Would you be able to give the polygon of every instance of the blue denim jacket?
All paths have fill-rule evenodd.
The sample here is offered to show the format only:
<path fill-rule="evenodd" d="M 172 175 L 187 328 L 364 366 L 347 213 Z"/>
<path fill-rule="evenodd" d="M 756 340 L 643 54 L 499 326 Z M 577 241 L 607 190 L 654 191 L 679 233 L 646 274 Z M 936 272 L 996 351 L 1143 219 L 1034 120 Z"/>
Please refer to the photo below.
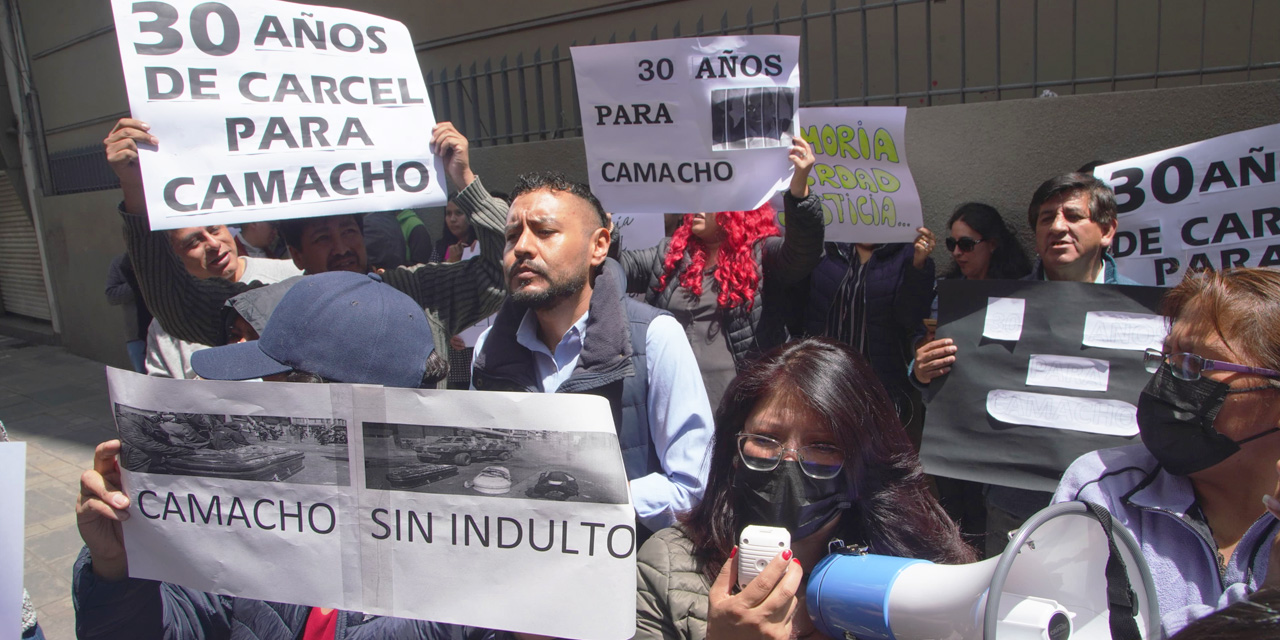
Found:
<path fill-rule="evenodd" d="M 1096 451 L 1081 456 L 1066 470 L 1052 501 L 1085 500 L 1103 505 L 1136 539 L 1150 568 L 1160 604 L 1162 629 L 1169 637 L 1194 620 L 1245 598 L 1258 589 L 1266 574 L 1272 542 L 1280 528 L 1280 522 L 1267 512 L 1251 525 L 1220 572 L 1217 560 L 1218 551 L 1206 521 L 1201 518 L 1190 479 L 1164 472 L 1145 446 L 1139 444 Z"/>

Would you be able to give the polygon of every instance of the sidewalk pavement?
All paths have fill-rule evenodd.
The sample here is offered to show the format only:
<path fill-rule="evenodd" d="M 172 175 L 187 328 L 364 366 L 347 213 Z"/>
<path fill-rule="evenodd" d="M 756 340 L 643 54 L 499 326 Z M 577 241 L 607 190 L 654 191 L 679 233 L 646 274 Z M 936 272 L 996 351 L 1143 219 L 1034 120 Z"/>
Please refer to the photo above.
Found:
<path fill-rule="evenodd" d="M 60 347 L 38 346 L 0 336 L 0 417 L 12 440 L 27 442 L 24 585 L 38 611 L 38 620 L 48 640 L 70 640 L 75 637 L 73 608 L 71 602 L 71 567 L 82 545 L 75 522 L 74 506 L 78 495 L 80 474 L 91 466 L 94 446 L 117 435 L 109 408 L 103 364 L 69 354 Z"/>

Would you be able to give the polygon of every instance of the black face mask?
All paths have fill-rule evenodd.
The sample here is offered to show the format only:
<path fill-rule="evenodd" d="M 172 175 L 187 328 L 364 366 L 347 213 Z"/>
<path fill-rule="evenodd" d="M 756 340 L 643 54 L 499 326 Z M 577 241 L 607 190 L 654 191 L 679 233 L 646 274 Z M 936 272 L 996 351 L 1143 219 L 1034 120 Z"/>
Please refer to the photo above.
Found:
<path fill-rule="evenodd" d="M 1168 363 L 1161 365 L 1141 394 L 1137 407 L 1137 419 L 1143 443 L 1167 472 L 1184 476 L 1215 466 L 1240 450 L 1240 445 L 1280 430 L 1271 428 L 1237 442 L 1214 430 L 1213 423 L 1229 394 L 1275 388 L 1268 385 L 1234 389 L 1227 384 L 1203 377 L 1192 382 L 1175 378 Z"/>
<path fill-rule="evenodd" d="M 804 474 L 798 462 L 783 459 L 774 471 L 758 471 L 739 464 L 733 483 L 738 517 L 743 526 L 752 524 L 787 528 L 791 532 L 793 541 L 807 537 L 815 533 L 852 504 L 847 477 L 843 472 L 831 479 L 815 479 Z"/>

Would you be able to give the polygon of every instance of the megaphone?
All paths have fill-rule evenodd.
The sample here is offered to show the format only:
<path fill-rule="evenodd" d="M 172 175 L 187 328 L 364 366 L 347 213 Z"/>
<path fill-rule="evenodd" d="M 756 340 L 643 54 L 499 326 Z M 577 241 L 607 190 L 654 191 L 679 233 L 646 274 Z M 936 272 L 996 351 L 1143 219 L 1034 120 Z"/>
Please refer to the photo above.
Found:
<path fill-rule="evenodd" d="M 935 640 L 1092 640 L 1124 636 L 1160 638 L 1158 602 L 1149 569 L 1135 540 L 1123 526 L 1111 526 L 1110 515 L 1100 507 L 1082 502 L 1066 502 L 1050 506 L 1027 519 L 1000 556 L 967 565 L 939 565 L 928 561 L 867 554 L 858 550 L 836 550 L 817 564 L 806 585 L 806 605 L 818 629 L 832 639 Z"/>

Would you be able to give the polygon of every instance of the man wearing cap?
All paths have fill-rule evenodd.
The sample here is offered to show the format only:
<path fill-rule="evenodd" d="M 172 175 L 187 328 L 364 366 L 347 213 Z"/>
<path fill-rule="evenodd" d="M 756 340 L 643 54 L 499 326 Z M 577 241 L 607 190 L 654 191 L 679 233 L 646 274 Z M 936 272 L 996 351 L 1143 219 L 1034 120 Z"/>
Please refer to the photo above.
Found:
<path fill-rule="evenodd" d="M 603 207 L 585 185 L 571 182 L 558 174 L 527 174 L 519 177 L 507 220 L 504 265 L 511 295 L 475 346 L 473 386 L 481 390 L 581 393 L 600 395 L 610 401 L 642 537 L 674 523 L 676 514 L 691 508 L 701 499 L 708 471 L 705 462 L 712 429 L 711 409 L 697 364 L 681 324 L 671 315 L 627 297 L 622 266 L 606 257 L 611 240 Z"/>
<path fill-rule="evenodd" d="M 433 263 L 387 270 L 382 274 L 386 283 L 410 296 L 425 311 L 440 353 L 446 353 L 447 339 L 495 312 L 505 295 L 500 258 L 502 250 L 505 203 L 500 210 L 470 168 L 468 141 L 449 123 L 439 123 L 433 131 L 431 147 L 443 159 L 450 179 L 461 189 L 456 201 L 470 216 L 481 248 L 478 259 L 453 263 Z M 162 234 L 149 232 L 136 145 L 160 143 L 143 122 L 124 117 L 104 141 L 107 159 L 120 179 L 124 198 L 121 210 L 131 259 L 148 307 L 166 330 L 181 339 L 208 345 L 223 343 L 222 306 L 227 299 L 255 285 L 246 280 L 236 283 L 217 280 L 196 280 L 185 273 L 170 254 Z M 309 274 L 340 270 L 366 272 L 368 267 L 358 214 L 313 218 L 301 223 L 281 223 L 281 230 L 296 265 Z"/>
<path fill-rule="evenodd" d="M 250 637 L 260 640 L 294 640 L 305 636 L 351 640 L 382 638 L 425 640 L 480 640 L 494 632 L 464 627 L 246 599 L 199 592 L 172 584 L 129 578 L 120 522 L 128 517 L 129 498 L 122 492 L 116 459 L 121 442 L 111 441 L 97 446 L 93 468 L 83 473 L 76 517 L 85 546 L 73 568 L 73 597 L 76 613 L 77 637 L 113 639 L 158 638 L 185 640 L 221 637 Z M 381 282 L 376 276 L 337 272 L 304 278 L 283 297 L 259 339 L 197 352 L 192 364 L 201 378 L 236 380 L 258 378 L 344 382 L 415 388 L 432 384 L 445 374 L 434 351 L 431 329 L 421 308 L 410 298 Z M 355 358 L 337 346 L 345 344 L 380 345 Z M 327 635 L 315 635 L 315 629 L 326 630 Z"/>

